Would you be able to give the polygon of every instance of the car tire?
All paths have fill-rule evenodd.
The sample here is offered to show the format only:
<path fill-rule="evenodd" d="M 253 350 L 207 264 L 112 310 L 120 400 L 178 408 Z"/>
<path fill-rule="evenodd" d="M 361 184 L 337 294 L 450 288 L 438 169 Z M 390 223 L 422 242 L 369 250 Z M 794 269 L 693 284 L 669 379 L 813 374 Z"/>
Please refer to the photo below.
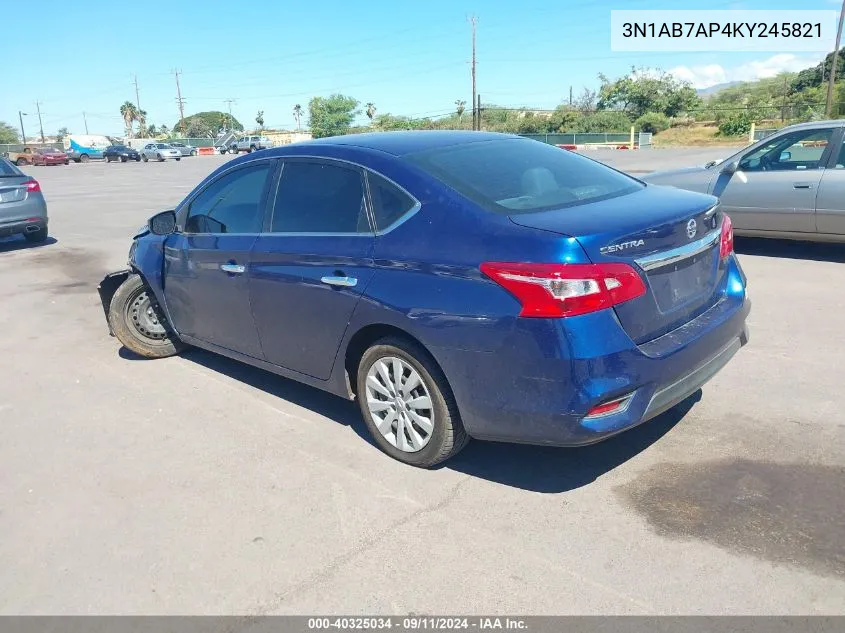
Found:
<path fill-rule="evenodd" d="M 126 163 L 128 159 L 127 158 L 126 156 L 121 156 L 120 158 L 120 162 L 122 163 Z"/>
<path fill-rule="evenodd" d="M 158 161 L 163 162 L 165 162 L 165 158 L 160 154 L 157 154 L 157 157 Z"/>
<path fill-rule="evenodd" d="M 65 165 L 69 165 L 70 161 L 69 159 L 66 159 L 64 162 Z"/>
<path fill-rule="evenodd" d="M 177 162 L 181 160 L 181 157 L 176 157 L 175 159 Z"/>
<path fill-rule="evenodd" d="M 465 447 L 470 439 L 463 426 L 454 396 L 444 374 L 430 355 L 417 344 L 397 337 L 389 337 L 375 342 L 363 355 L 357 369 L 357 399 L 368 430 L 381 450 L 401 462 L 421 468 L 430 468 L 452 457 Z M 408 383 L 415 374 L 420 383 L 407 394 L 397 389 L 394 375 L 397 360 L 402 374 L 398 384 Z M 400 404 L 400 399 L 403 403 L 428 401 L 429 407 Z M 377 364 L 388 359 L 381 369 L 386 369 L 388 380 L 384 380 Z M 371 395 L 376 400 L 390 404 L 373 407 L 369 404 Z M 378 391 L 369 386 L 368 378 L 375 378 L 380 387 Z M 382 410 L 386 411 L 384 418 L 393 417 L 385 426 L 385 420 L 378 415 Z M 430 428 L 419 425 L 420 418 L 427 420 Z M 397 431 L 401 422 L 403 428 L 401 440 Z M 428 418 L 418 412 L 428 410 Z M 385 431 L 379 430 L 379 422 Z M 414 448 L 414 442 L 422 448 Z"/>
<path fill-rule="evenodd" d="M 192 157 L 197 156 L 197 150 L 193 150 L 190 152 L 190 156 Z"/>
<path fill-rule="evenodd" d="M 27 161 L 23 158 L 18 158 L 15 162 L 16 165 L 19 166 L 23 166 L 27 165 Z"/>
<path fill-rule="evenodd" d="M 46 240 L 48 236 L 48 231 L 47 227 L 41 227 L 38 231 L 25 233 L 23 235 L 26 240 L 31 243 L 38 243 L 42 242 Z"/>
<path fill-rule="evenodd" d="M 145 154 L 141 156 L 143 157 L 142 158 L 143 162 L 148 162 L 148 158 Z"/>
<path fill-rule="evenodd" d="M 90 159 L 90 157 L 86 154 L 82 154 L 79 160 L 83 163 L 88 163 Z"/>
<path fill-rule="evenodd" d="M 186 346 L 173 337 L 159 308 L 152 299 L 152 293 L 139 275 L 134 274 L 129 276 L 113 295 L 109 308 L 108 321 L 114 335 L 127 349 L 144 358 L 162 358 L 176 355 Z"/>
<path fill-rule="evenodd" d="M 141 156 L 139 156 L 134 159 L 136 163 L 141 161 Z"/>

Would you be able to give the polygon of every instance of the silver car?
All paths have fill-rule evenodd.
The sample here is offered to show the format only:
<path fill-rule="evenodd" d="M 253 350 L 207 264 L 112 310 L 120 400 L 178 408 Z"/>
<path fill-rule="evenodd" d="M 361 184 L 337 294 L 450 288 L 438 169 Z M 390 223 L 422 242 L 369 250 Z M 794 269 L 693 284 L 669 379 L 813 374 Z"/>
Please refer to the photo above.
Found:
<path fill-rule="evenodd" d="M 179 142 L 172 142 L 168 144 L 173 148 L 174 148 L 181 152 L 181 156 L 196 156 L 198 152 L 196 148 L 184 144 Z"/>
<path fill-rule="evenodd" d="M 140 153 L 143 161 L 146 162 L 151 159 L 160 161 L 164 161 L 168 159 L 174 159 L 177 161 L 181 161 L 182 153 L 177 149 L 172 147 L 166 143 L 149 143 L 143 147 Z"/>
<path fill-rule="evenodd" d="M 845 124 L 844 120 L 805 123 L 786 127 L 722 161 L 714 161 L 701 166 L 654 172 L 641 178 L 648 183 L 675 187 L 719 196 L 723 208 L 732 219 L 734 232 L 739 235 L 845 243 Z"/>
<path fill-rule="evenodd" d="M 43 242 L 48 236 L 48 222 L 47 207 L 38 181 L 28 176 L 6 159 L 0 157 L 0 237 L 22 234 L 29 242 Z"/>

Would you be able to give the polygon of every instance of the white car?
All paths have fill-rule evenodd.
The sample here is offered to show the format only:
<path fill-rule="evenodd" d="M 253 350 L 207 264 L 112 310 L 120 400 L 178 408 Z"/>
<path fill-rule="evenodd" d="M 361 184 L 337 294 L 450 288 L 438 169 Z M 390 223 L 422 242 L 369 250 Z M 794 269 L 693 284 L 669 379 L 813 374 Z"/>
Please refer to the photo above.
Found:
<path fill-rule="evenodd" d="M 242 151 L 251 152 L 263 149 L 268 149 L 274 147 L 272 142 L 267 136 L 245 136 L 240 138 L 230 146 L 230 151 L 236 154 Z"/>
<path fill-rule="evenodd" d="M 168 159 L 174 159 L 179 162 L 182 156 L 182 152 L 166 143 L 149 143 L 141 149 L 141 159 L 145 162 L 151 159 L 157 160 L 162 162 Z"/>

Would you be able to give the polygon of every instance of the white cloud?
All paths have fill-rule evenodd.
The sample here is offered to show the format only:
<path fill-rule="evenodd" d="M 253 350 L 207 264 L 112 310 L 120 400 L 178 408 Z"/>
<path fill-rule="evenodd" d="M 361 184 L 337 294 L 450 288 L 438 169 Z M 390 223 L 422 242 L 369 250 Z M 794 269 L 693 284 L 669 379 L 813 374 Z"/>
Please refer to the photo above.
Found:
<path fill-rule="evenodd" d="M 667 71 L 677 78 L 689 81 L 695 88 L 702 89 L 718 84 L 736 81 L 750 81 L 758 79 L 773 77 L 782 72 L 796 72 L 815 65 L 824 58 L 823 52 L 815 56 L 805 56 L 799 57 L 793 54 L 777 54 L 766 59 L 753 61 L 737 66 L 727 68 L 719 64 L 714 64 L 695 66 L 678 66 Z"/>

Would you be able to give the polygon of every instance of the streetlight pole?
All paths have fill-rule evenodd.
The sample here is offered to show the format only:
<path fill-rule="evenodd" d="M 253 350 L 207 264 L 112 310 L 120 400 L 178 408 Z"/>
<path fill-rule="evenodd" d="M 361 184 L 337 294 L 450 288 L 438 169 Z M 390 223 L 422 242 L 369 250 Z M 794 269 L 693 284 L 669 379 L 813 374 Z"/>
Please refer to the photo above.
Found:
<path fill-rule="evenodd" d="M 825 112 L 826 117 L 830 118 L 831 114 L 836 70 L 843 27 L 843 19 L 845 19 L 845 0 L 843 0 L 843 4 L 840 13 L 834 51 L 828 81 Z"/>
<path fill-rule="evenodd" d="M 23 112 L 19 110 L 19 118 L 21 130 L 22 142 L 24 144 L 26 144 L 26 138 L 23 123 L 22 116 L 27 115 L 27 113 L 23 113 Z"/>

